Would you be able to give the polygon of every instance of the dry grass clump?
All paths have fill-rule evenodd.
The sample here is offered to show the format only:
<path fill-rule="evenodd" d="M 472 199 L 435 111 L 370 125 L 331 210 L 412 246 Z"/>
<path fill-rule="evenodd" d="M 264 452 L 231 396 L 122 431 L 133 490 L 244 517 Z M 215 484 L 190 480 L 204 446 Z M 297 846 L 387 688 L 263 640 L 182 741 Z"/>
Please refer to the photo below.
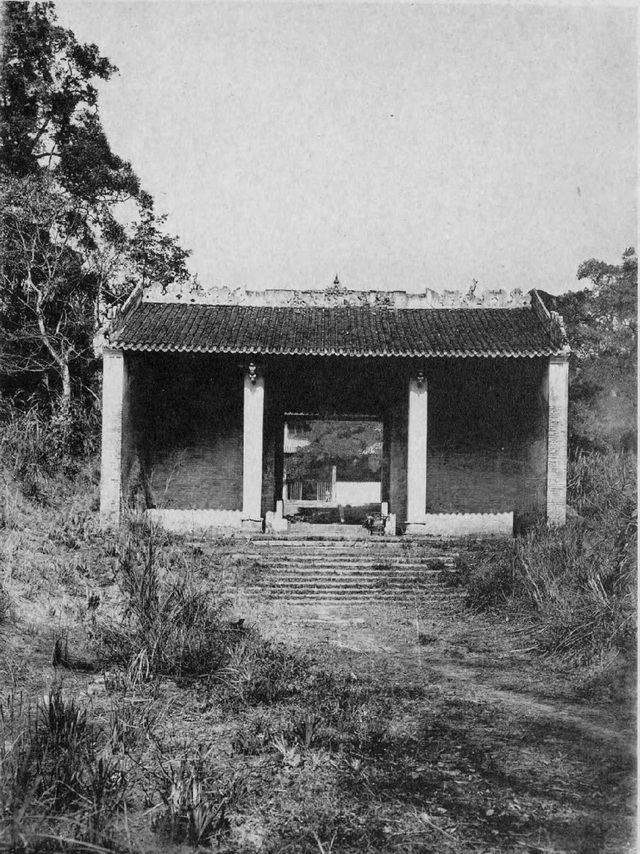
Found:
<path fill-rule="evenodd" d="M 45 501 L 57 476 L 62 475 L 67 478 L 75 478 L 87 461 L 96 457 L 99 444 L 99 414 L 96 409 L 86 410 L 76 404 L 67 411 L 56 409 L 48 413 L 35 405 L 20 407 L 14 402 L 0 397 L 0 466 L 18 482 L 24 495 L 34 500 Z"/>
<path fill-rule="evenodd" d="M 3 807 L 0 823 L 0 849 L 14 852 L 29 851 L 113 850 L 112 824 L 114 816 L 123 810 L 129 787 L 129 776 L 121 758 L 114 754 L 108 730 L 87 721 L 87 711 L 65 696 L 60 687 L 56 687 L 36 705 L 25 702 L 21 694 L 10 694 L 0 702 L 0 801 Z"/>
<path fill-rule="evenodd" d="M 504 606 L 534 616 L 537 644 L 541 650 L 586 663 L 613 651 L 632 655 L 635 645 L 637 514 L 635 507 L 635 456 L 619 454 L 580 453 L 571 462 L 569 480 L 569 500 L 580 515 L 560 529 L 540 525 L 521 538 L 511 541 L 487 542 L 478 547 L 464 570 L 470 606 L 480 610 Z"/>
<path fill-rule="evenodd" d="M 199 676 L 214 672 L 221 666 L 226 657 L 229 644 L 237 635 L 223 617 L 228 605 L 220 582 L 199 573 L 190 553 L 178 543 L 173 548 L 171 537 L 142 519 L 133 519 L 119 547 L 117 559 L 116 580 L 122 596 L 122 608 L 118 618 L 95 620 L 93 628 L 94 644 L 101 659 L 108 664 L 114 663 L 127 667 L 133 662 L 149 673 L 176 676 Z"/>
<path fill-rule="evenodd" d="M 164 807 L 152 822 L 154 831 L 175 843 L 186 843 L 196 847 L 210 844 L 221 839 L 228 830 L 229 824 L 226 814 L 228 805 L 235 800 L 234 786 L 225 782 L 215 770 L 213 761 L 215 748 L 211 746 L 204 748 L 200 745 L 176 762 L 165 764 L 161 759 L 152 773 Z"/>
<path fill-rule="evenodd" d="M 4 588 L 1 582 L 0 584 L 0 625 L 5 621 L 9 614 L 11 609 L 11 601 L 10 597 L 8 593 Z"/>

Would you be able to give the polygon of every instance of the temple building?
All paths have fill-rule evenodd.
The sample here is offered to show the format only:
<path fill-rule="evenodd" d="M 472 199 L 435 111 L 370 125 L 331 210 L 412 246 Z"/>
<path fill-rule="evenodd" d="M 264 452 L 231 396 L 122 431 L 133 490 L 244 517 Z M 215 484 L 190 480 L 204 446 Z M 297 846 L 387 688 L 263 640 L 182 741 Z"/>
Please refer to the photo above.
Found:
<path fill-rule="evenodd" d="M 561 317 L 547 308 L 540 293 L 492 291 L 480 295 L 449 292 L 349 291 L 337 284 L 324 291 L 254 291 L 220 289 L 193 293 L 136 291 L 104 330 L 101 516 L 104 525 L 117 525 L 126 506 L 135 506 L 174 529 L 288 530 L 282 507 L 285 484 L 285 425 L 291 416 L 329 419 L 371 419 L 382 425 L 382 457 L 379 492 L 381 516 L 388 520 L 387 533 L 441 536 L 511 534 L 521 520 L 545 519 L 563 525 L 566 513 L 568 367 L 569 348 Z"/>

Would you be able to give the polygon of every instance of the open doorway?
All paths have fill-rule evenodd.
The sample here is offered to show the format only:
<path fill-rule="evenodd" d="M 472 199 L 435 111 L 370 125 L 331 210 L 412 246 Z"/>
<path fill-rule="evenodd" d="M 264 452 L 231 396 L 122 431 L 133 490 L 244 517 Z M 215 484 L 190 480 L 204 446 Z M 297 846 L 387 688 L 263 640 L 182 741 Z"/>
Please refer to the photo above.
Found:
<path fill-rule="evenodd" d="M 361 415 L 346 416 L 342 415 L 328 416 L 304 413 L 285 413 L 282 498 L 284 503 L 284 514 L 293 522 L 305 522 L 321 524 L 363 524 L 367 516 L 380 513 L 384 466 L 383 441 L 383 424 L 381 420 Z"/>

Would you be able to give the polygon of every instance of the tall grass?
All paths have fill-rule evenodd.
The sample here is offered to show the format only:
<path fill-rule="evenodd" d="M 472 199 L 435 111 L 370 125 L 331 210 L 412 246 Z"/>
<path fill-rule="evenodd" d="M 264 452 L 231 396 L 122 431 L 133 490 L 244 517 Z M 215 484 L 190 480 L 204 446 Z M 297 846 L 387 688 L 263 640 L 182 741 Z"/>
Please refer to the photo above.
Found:
<path fill-rule="evenodd" d="M 0 850 L 23 851 L 112 850 L 113 819 L 123 809 L 130 784 L 125 766 L 109 747 L 110 740 L 108 731 L 89 722 L 85 710 L 80 708 L 57 687 L 37 705 L 26 703 L 21 694 L 10 694 L 0 702 Z"/>
<path fill-rule="evenodd" d="M 51 480 L 57 476 L 74 477 L 85 462 L 96 454 L 99 441 L 99 414 L 96 409 L 86 410 L 79 405 L 73 405 L 67 412 L 57 408 L 47 412 L 35 405 L 21 407 L 14 402 L 0 396 L 0 466 L 21 484 L 25 496 L 37 499 L 45 497 Z"/>
<path fill-rule="evenodd" d="M 635 455 L 616 453 L 579 453 L 571 459 L 569 469 L 569 502 L 577 512 L 562 529 L 540 524 L 519 540 L 481 544 L 465 569 L 469 603 L 474 609 L 507 608 L 527 614 L 535 623 L 539 649 L 585 663 L 595 660 L 608 652 L 634 654 L 636 627 L 637 514 L 635 502 Z"/>
<path fill-rule="evenodd" d="M 119 619 L 94 626 L 97 649 L 103 660 L 129 667 L 135 662 L 138 669 L 150 675 L 196 676 L 213 672 L 220 667 L 226 655 L 230 637 L 224 614 L 227 604 L 220 585 L 214 579 L 199 577 L 187 550 L 178 547 L 172 550 L 169 535 L 142 519 L 132 519 L 120 545 L 117 561 L 116 579 L 122 595 L 122 611 Z"/>

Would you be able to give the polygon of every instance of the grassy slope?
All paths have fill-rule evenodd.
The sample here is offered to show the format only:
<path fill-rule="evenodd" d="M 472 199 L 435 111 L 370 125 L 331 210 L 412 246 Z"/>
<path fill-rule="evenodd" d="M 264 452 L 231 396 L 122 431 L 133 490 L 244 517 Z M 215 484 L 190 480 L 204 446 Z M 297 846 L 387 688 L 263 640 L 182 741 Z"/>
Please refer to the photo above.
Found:
<path fill-rule="evenodd" d="M 51 667 L 55 638 L 67 637 L 72 658 L 78 667 L 96 660 L 89 636 L 96 623 L 118 616 L 122 601 L 114 580 L 118 542 L 96 531 L 95 491 L 88 479 L 72 490 L 60 484 L 45 508 L 19 499 L 11 484 L 5 485 L 5 526 L 1 533 L 3 583 L 12 605 L 0 629 L 2 798 L 0 845 L 46 850 L 179 850 L 197 839 L 222 851 L 358 852 L 491 851 L 617 852 L 633 850 L 633 731 L 632 688 L 621 673 L 620 683 L 595 693 L 585 688 L 585 678 L 533 655 L 527 625 L 496 616 L 478 616 L 453 608 L 435 613 L 424 600 L 343 613 L 297 612 L 277 603 L 249 604 L 238 587 L 230 600 L 227 618 L 244 617 L 254 630 L 227 634 L 225 669 L 205 678 L 147 678 L 143 657 L 128 666 L 93 671 Z M 226 540 L 190 545 L 166 538 L 158 545 L 166 577 L 187 571 L 216 595 L 223 575 L 231 580 L 242 565 L 238 544 Z M 78 799 L 51 786 L 24 785 L 36 746 L 45 742 L 40 775 L 71 773 L 60 760 L 77 750 L 78 763 L 87 773 L 72 778 Z M 40 719 L 39 741 L 26 742 L 25 731 Z M 79 711 L 87 710 L 85 729 L 76 725 Z M 88 607 L 92 596 L 101 599 L 96 609 Z"/>

